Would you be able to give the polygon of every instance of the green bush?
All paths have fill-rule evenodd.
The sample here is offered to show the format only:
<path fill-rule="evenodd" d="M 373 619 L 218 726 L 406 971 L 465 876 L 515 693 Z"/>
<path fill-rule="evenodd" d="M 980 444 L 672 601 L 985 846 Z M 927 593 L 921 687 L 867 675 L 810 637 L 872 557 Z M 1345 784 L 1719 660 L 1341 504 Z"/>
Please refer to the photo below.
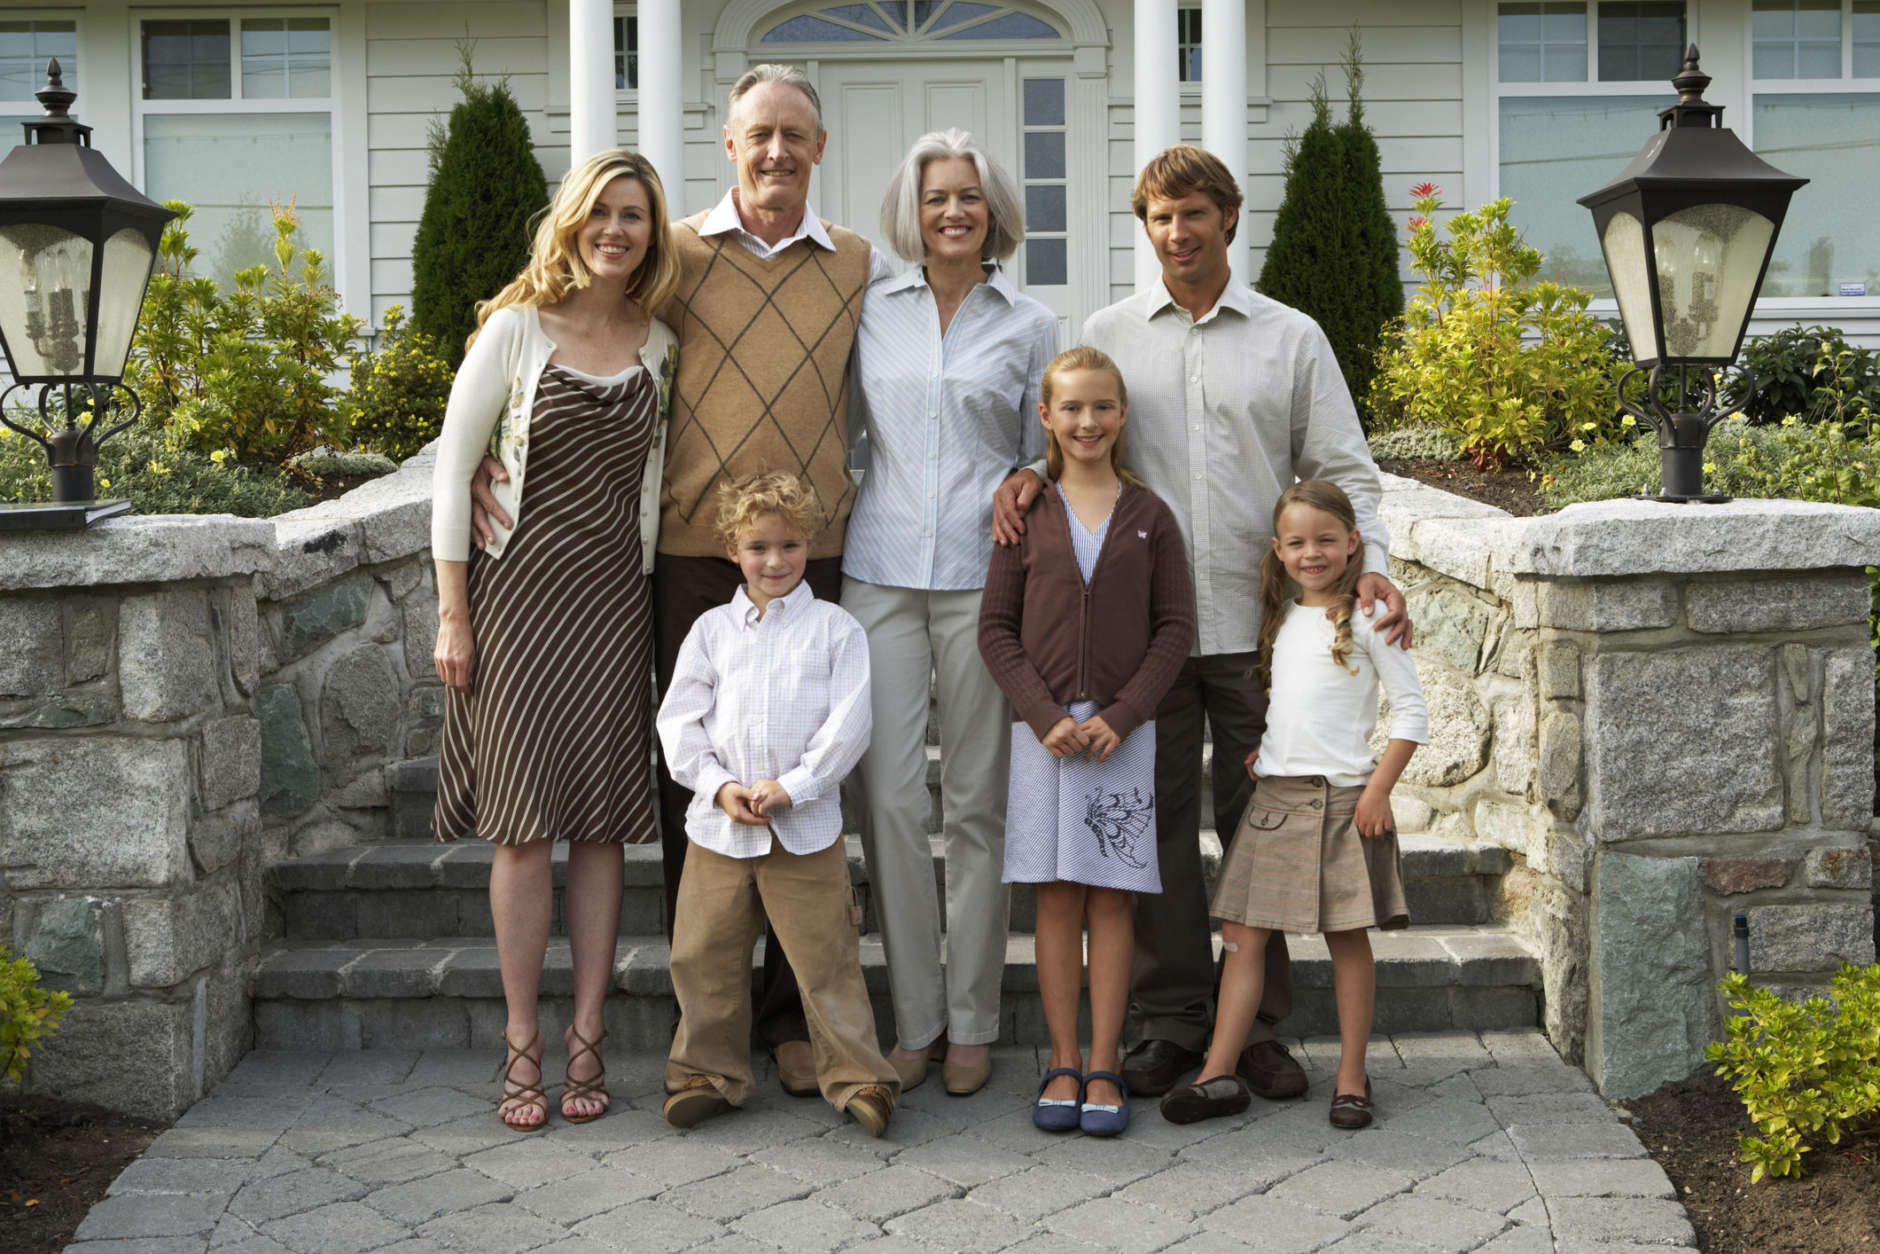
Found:
<path fill-rule="evenodd" d="M 186 442 L 178 443 L 173 432 L 146 419 L 112 438 L 101 448 L 97 470 L 97 490 L 100 497 L 128 497 L 139 514 L 228 513 L 246 517 L 268 517 L 308 504 L 312 497 L 291 483 L 281 470 L 265 465 L 243 466 L 224 450 L 206 453 Z M 31 502 L 50 499 L 51 485 L 44 452 L 36 443 L 0 427 L 0 499 Z"/>
<path fill-rule="evenodd" d="M 462 97 L 443 128 L 433 126 L 430 137 L 430 179 L 413 247 L 413 319 L 416 329 L 432 337 L 451 371 L 461 363 L 466 340 L 476 326 L 474 306 L 503 288 L 527 263 L 530 241 L 529 219 L 548 202 L 547 180 L 534 153 L 528 123 L 503 80 L 478 84 L 470 68 L 471 44 L 460 45 L 463 63 L 456 82 Z"/>
<path fill-rule="evenodd" d="M 1794 415 L 1810 421 L 1850 421 L 1880 407 L 1880 353 L 1848 344 L 1837 328 L 1818 326 L 1792 327 L 1746 341 L 1736 365 L 1723 381 L 1723 403 L 1744 414 L 1753 425 L 1768 425 Z"/>
<path fill-rule="evenodd" d="M 350 372 L 351 387 L 339 405 L 356 446 L 380 452 L 398 462 L 411 456 L 437 436 L 441 428 L 453 374 L 438 352 L 435 339 L 406 325 L 403 308 L 395 304 L 385 311 L 376 346 L 353 356 Z"/>
<path fill-rule="evenodd" d="M 1464 450 L 1479 466 L 1492 467 L 1569 443 L 1613 438 L 1620 430 L 1608 328 L 1587 313 L 1588 293 L 1548 281 L 1533 281 L 1541 262 L 1540 251 L 1524 244 L 1507 218 L 1513 202 L 1504 198 L 1449 220 L 1447 242 L 1439 236 L 1433 216 L 1442 203 L 1439 189 L 1425 182 L 1412 189 L 1416 199 L 1409 248 L 1421 285 L 1403 319 L 1387 331 L 1371 393 L 1372 416 L 1388 425 L 1433 426 L 1460 436 Z"/>
<path fill-rule="evenodd" d="M 1361 46 L 1354 31 L 1344 61 L 1349 101 L 1347 121 L 1334 125 L 1322 76 L 1312 85 L 1313 122 L 1285 154 L 1286 189 L 1257 286 L 1262 293 L 1311 315 L 1326 333 L 1361 417 L 1366 418 L 1382 328 L 1403 313 L 1403 290 L 1399 279 L 1397 234 L 1386 207 L 1377 144 L 1363 119 Z"/>
<path fill-rule="evenodd" d="M 1796 1004 L 1770 990 L 1751 987 L 1744 975 L 1732 972 L 1721 985 L 1735 1014 L 1725 1024 L 1725 1040 L 1707 1046 L 1706 1056 L 1730 1082 L 1762 1134 L 1741 1139 L 1743 1162 L 1753 1165 L 1752 1179 L 1802 1175 L 1802 1155 L 1813 1150 L 1807 1141 L 1818 1136 L 1838 1145 L 1843 1133 L 1880 1116 L 1880 965 L 1858 968 L 1845 964 L 1830 984 L 1830 998 L 1815 996 Z"/>
<path fill-rule="evenodd" d="M 19 1082 L 35 1044 L 58 1029 L 71 1004 L 70 995 L 60 991 L 49 992 L 42 987 L 35 964 L 24 958 L 14 959 L 6 946 L 0 943 L 0 1077 L 12 1082 Z"/>
<path fill-rule="evenodd" d="M 1454 459 L 1461 454 L 1462 441 L 1454 433 L 1431 427 L 1402 427 L 1397 429 L 1372 435 L 1369 442 L 1374 460 L 1380 461 L 1417 458 Z"/>
<path fill-rule="evenodd" d="M 274 209 L 274 272 L 259 264 L 236 273 L 236 289 L 224 293 L 212 279 L 189 274 L 197 251 L 188 244 L 189 205 L 173 201 L 166 204 L 180 215 L 166 227 L 124 380 L 144 401 L 144 422 L 169 427 L 176 443 L 208 453 L 223 449 L 244 462 L 279 463 L 318 444 L 343 445 L 347 431 L 335 404 L 339 391 L 327 381 L 340 370 L 360 324 L 339 310 L 337 293 L 324 282 L 324 261 L 318 251 L 298 247 L 298 224 L 291 207 Z"/>

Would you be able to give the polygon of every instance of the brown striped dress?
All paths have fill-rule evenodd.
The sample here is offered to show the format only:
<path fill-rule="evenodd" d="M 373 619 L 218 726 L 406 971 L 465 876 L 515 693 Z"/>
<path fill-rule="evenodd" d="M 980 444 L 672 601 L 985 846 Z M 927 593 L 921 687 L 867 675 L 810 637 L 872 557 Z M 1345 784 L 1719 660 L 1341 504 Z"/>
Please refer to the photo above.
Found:
<path fill-rule="evenodd" d="M 655 837 L 651 764 L 651 677 L 653 642 L 650 583 L 643 573 L 639 517 L 640 486 L 657 419 L 657 382 L 641 367 L 604 381 L 552 364 L 539 377 L 530 426 L 526 508 L 500 560 L 472 549 L 466 574 L 476 659 L 471 692 L 448 689 L 433 828 L 439 841 L 475 834 L 502 845 L 547 840 L 643 843 Z"/>

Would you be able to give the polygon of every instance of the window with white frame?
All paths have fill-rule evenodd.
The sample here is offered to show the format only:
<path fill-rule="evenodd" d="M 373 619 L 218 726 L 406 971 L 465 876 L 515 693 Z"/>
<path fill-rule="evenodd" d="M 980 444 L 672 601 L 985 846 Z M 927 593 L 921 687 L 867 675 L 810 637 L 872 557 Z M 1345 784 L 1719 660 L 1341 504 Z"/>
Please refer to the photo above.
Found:
<path fill-rule="evenodd" d="M 1497 4 L 1497 131 L 1499 194 L 1516 201 L 1510 218 L 1545 256 L 1541 275 L 1609 296 L 1610 283 L 1589 214 L 1575 201 L 1608 182 L 1633 157 L 1657 124 L 1656 112 L 1670 100 L 1669 81 L 1681 67 L 1682 51 L 1691 36 L 1684 0 L 1549 0 Z"/>
<path fill-rule="evenodd" d="M 1022 79 L 1022 179 L 1025 204 L 1024 281 L 1027 286 L 1055 286 L 1068 284 L 1068 184 L 1066 79 L 1060 77 L 1029 77 Z"/>
<path fill-rule="evenodd" d="M 1751 114 L 1748 139 L 1756 152 L 1781 170 L 1813 180 L 1791 201 L 1762 290 L 1767 297 L 1880 297 L 1880 240 L 1872 229 L 1873 205 L 1880 200 L 1880 0 L 1751 0 Z"/>
<path fill-rule="evenodd" d="M 613 20 L 613 36 L 615 81 L 616 91 L 638 90 L 638 30 L 637 15 L 617 12 Z"/>
<path fill-rule="evenodd" d="M 1178 81 L 1199 83 L 1202 79 L 1202 12 L 1198 6 L 1184 6 L 1177 9 Z"/>
<path fill-rule="evenodd" d="M 134 108 L 138 139 L 138 166 L 144 193 L 157 200 L 179 199 L 193 205 L 189 243 L 199 251 L 193 270 L 229 286 L 236 271 L 258 264 L 274 266 L 272 206 L 292 207 L 299 221 L 301 246 L 320 250 L 331 282 L 336 234 L 331 11 L 287 10 L 143 17 L 138 22 L 135 56 L 139 77 Z"/>
<path fill-rule="evenodd" d="M 43 112 L 34 95 L 45 86 L 48 60 L 59 59 L 64 86 L 75 91 L 78 87 L 77 24 L 74 19 L 14 17 L 0 18 L 0 127 L 0 154 L 20 142 L 23 134 L 17 123 L 42 116 Z"/>

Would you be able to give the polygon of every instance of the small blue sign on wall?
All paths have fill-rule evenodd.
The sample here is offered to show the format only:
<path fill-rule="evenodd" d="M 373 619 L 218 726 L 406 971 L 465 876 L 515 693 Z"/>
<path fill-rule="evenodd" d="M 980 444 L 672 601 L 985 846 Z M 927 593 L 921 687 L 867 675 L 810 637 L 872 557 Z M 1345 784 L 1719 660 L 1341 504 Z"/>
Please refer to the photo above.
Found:
<path fill-rule="evenodd" d="M 1843 283 L 1839 285 L 1840 297 L 1865 297 L 1867 293 L 1867 285 L 1863 283 Z"/>

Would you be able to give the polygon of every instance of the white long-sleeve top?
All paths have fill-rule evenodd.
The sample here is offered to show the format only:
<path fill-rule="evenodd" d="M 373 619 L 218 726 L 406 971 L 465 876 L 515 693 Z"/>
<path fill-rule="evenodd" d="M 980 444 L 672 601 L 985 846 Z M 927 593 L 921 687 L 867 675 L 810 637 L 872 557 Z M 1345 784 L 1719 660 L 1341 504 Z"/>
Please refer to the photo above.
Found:
<path fill-rule="evenodd" d="M 436 559 L 467 561 L 471 542 L 471 480 L 486 452 L 496 455 L 509 473 L 509 480 L 492 482 L 491 492 L 512 520 L 510 529 L 489 520 L 495 536 L 484 552 L 498 558 L 521 518 L 531 422 L 538 379 L 558 345 L 543 332 L 535 306 L 515 305 L 492 311 L 456 373 L 437 445 L 434 469 L 432 542 Z M 654 317 L 639 355 L 640 364 L 652 374 L 660 392 L 654 437 L 640 486 L 640 520 L 644 573 L 651 574 L 656 543 L 671 382 L 676 366 L 677 339 L 665 323 Z"/>
<path fill-rule="evenodd" d="M 1349 673 L 1330 653 L 1336 629 L 1322 607 L 1289 606 L 1274 644 L 1269 707 L 1255 771 L 1260 776 L 1322 776 L 1334 786 L 1355 786 L 1367 783 L 1377 763 L 1367 741 L 1377 721 L 1379 684 L 1391 702 L 1389 738 L 1428 742 L 1427 710 L 1410 651 L 1392 645 L 1357 611 L 1351 621 L 1353 647 L 1348 660 L 1358 673 Z"/>
<path fill-rule="evenodd" d="M 840 782 L 860 759 L 871 730 L 868 651 L 863 627 L 836 603 L 816 599 L 806 580 L 785 597 L 772 600 L 762 616 L 741 587 L 729 604 L 712 609 L 697 620 L 684 641 L 656 725 L 673 778 L 695 793 L 686 815 L 687 835 L 697 844 L 725 856 L 751 859 L 771 851 L 772 833 L 791 854 L 810 854 L 829 847 L 841 835 Z M 764 778 L 776 779 L 790 795 L 793 804 L 772 811 L 768 828 L 735 823 L 715 802 L 719 790 L 729 781 L 749 786 Z"/>

